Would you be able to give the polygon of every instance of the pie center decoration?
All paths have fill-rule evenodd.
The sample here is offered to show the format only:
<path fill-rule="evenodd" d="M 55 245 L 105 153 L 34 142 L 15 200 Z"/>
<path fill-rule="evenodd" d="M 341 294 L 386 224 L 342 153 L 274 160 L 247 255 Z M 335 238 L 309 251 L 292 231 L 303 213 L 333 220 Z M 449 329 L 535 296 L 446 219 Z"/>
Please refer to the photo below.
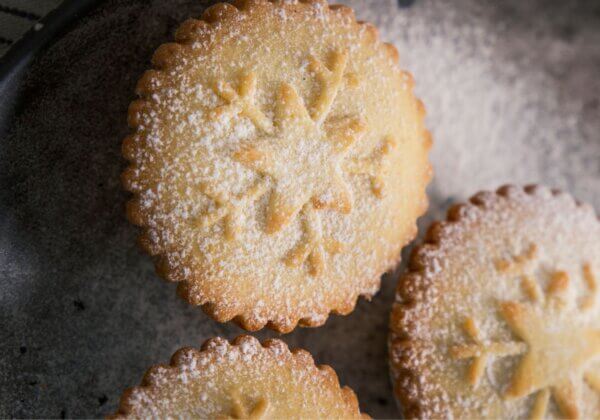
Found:
<path fill-rule="evenodd" d="M 311 201 L 315 208 L 329 208 L 345 213 L 350 212 L 352 207 L 351 193 L 341 171 L 341 162 L 351 145 L 361 136 L 365 129 L 364 123 L 357 117 L 350 117 L 333 120 L 320 124 L 312 118 L 293 86 L 283 83 L 276 107 L 274 129 L 273 133 L 267 133 L 260 137 L 255 144 L 236 153 L 234 158 L 248 167 L 271 178 L 274 183 L 266 218 L 266 233 L 275 233 L 287 225 L 299 212 L 307 202 Z"/>
<path fill-rule="evenodd" d="M 303 232 L 302 240 L 283 259 L 291 267 L 301 266 L 308 260 L 310 275 L 319 275 L 324 269 L 324 253 L 337 254 L 344 246 L 337 241 L 323 236 L 321 217 L 318 210 L 327 209 L 343 214 L 351 213 L 354 202 L 351 189 L 344 173 L 370 176 L 374 196 L 382 198 L 388 158 L 396 143 L 391 136 L 386 137 L 369 157 L 344 161 L 352 146 L 367 132 L 367 125 L 362 116 L 356 114 L 331 116 L 332 108 L 338 93 L 345 81 L 344 75 L 348 60 L 348 52 L 335 51 L 331 56 L 329 66 L 311 56 L 308 68 L 319 84 L 319 93 L 311 105 L 307 106 L 294 86 L 286 82 L 281 82 L 277 96 L 272 120 L 262 111 L 256 101 L 258 78 L 252 71 L 241 77 L 237 89 L 225 82 L 217 83 L 214 90 L 225 103 L 212 111 L 214 116 L 232 113 L 248 118 L 257 129 L 257 136 L 239 148 L 233 155 L 233 159 L 260 175 L 261 179 L 241 197 L 230 197 L 213 190 L 210 185 L 201 185 L 201 191 L 215 202 L 217 208 L 200 216 L 199 225 L 209 227 L 219 222 L 224 221 L 224 236 L 228 239 L 235 239 L 241 230 L 240 221 L 243 210 L 265 194 L 269 195 L 264 227 L 266 234 L 276 234 L 300 216 Z"/>
<path fill-rule="evenodd" d="M 477 386 L 492 355 L 498 358 L 518 355 L 520 359 L 504 391 L 504 399 L 524 398 L 537 392 L 531 414 L 531 418 L 543 418 L 547 411 L 551 396 L 562 415 L 572 418 L 580 417 L 581 389 L 584 382 L 600 394 L 600 370 L 591 363 L 600 360 L 600 330 L 583 325 L 573 326 L 571 314 L 577 311 L 585 311 L 596 302 L 596 279 L 589 265 L 585 264 L 582 270 L 582 277 L 586 292 L 579 302 L 572 292 L 571 276 L 563 271 L 555 271 L 551 274 L 544 291 L 534 276 L 526 268 L 538 257 L 534 245 L 528 251 L 515 257 L 511 261 L 501 260 L 496 263 L 496 268 L 499 272 L 515 274 L 521 279 L 521 288 L 527 301 L 502 301 L 498 303 L 499 314 L 510 330 L 520 341 L 485 343 L 473 319 L 468 317 L 463 327 L 466 333 L 476 344 L 451 346 L 450 353 L 454 359 L 473 359 L 466 376 L 471 385 Z"/>

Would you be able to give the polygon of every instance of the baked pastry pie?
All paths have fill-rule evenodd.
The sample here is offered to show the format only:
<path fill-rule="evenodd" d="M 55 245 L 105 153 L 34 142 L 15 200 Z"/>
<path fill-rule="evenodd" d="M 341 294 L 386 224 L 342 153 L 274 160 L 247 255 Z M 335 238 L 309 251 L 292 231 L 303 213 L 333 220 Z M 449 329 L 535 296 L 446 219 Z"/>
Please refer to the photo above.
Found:
<path fill-rule="evenodd" d="M 449 211 L 447 221 L 435 223 L 428 232 L 425 243 L 414 251 L 408 273 L 401 278 L 391 319 L 390 357 L 396 395 L 407 417 L 433 418 L 600 418 L 600 223 L 592 208 L 574 201 L 569 195 L 534 186 L 525 188 L 505 187 L 494 193 L 479 193 L 468 204 L 458 205 Z"/>
<path fill-rule="evenodd" d="M 380 41 L 375 27 L 355 20 L 352 10 L 342 6 L 329 6 L 325 0 L 295 1 L 248 0 L 216 5 L 206 11 L 201 20 L 189 19 L 176 31 L 176 42 L 160 46 L 152 59 L 155 68 L 145 73 L 136 88 L 140 98 L 131 104 L 128 121 L 135 131 L 123 141 L 123 154 L 131 163 L 123 175 L 124 187 L 135 194 L 126 211 L 130 220 L 144 229 L 139 242 L 156 260 L 159 273 L 169 280 L 180 282 L 178 291 L 185 300 L 202 307 L 219 322 L 233 319 L 246 329 L 257 330 L 266 325 L 285 333 L 297 325 L 316 326 L 323 324 L 331 311 L 342 314 L 351 312 L 359 295 L 371 296 L 378 291 L 381 275 L 398 263 L 401 247 L 416 235 L 416 220 L 427 207 L 425 188 L 432 175 L 427 156 L 431 141 L 423 124 L 424 106 L 413 96 L 413 78 L 398 68 L 396 48 Z"/>
<path fill-rule="evenodd" d="M 155 366 L 146 373 L 141 386 L 127 390 L 122 397 L 119 411 L 113 418 L 241 418 L 284 419 L 329 418 L 361 418 L 356 396 L 349 387 L 341 388 L 336 375 L 332 368 L 326 365 L 316 366 L 310 354 L 303 350 L 290 351 L 284 342 L 275 339 L 266 341 L 262 344 L 250 336 L 240 336 L 232 344 L 221 338 L 211 339 L 204 344 L 201 351 L 185 347 L 173 355 L 170 366 Z"/>

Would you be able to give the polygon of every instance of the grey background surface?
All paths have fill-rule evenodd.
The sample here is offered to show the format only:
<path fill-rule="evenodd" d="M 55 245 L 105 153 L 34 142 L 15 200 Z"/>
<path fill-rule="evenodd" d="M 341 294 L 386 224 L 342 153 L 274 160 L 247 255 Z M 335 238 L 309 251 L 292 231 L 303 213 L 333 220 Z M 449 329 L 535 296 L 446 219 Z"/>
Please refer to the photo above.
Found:
<path fill-rule="evenodd" d="M 120 140 L 126 132 L 125 113 L 136 81 L 156 46 L 169 39 L 178 22 L 191 15 L 198 16 L 208 2 L 179 0 L 157 1 L 113 1 L 47 52 L 34 66 L 23 94 L 22 113 L 0 145 L 0 417 L 100 417 L 115 411 L 122 390 L 137 383 L 148 366 L 166 361 L 178 347 L 199 345 L 213 335 L 233 337 L 243 332 L 233 325 L 216 323 L 175 296 L 175 286 L 157 279 L 150 260 L 135 247 L 136 230 L 126 222 L 122 212 L 127 195 L 120 189 L 119 174 L 125 164 L 120 157 Z M 421 222 L 422 228 L 441 215 L 450 203 L 508 182 L 523 183 L 540 182 L 571 191 L 575 196 L 600 208 L 600 6 L 597 1 L 544 1 L 421 0 L 409 8 L 399 8 L 393 0 L 347 0 L 360 18 L 378 24 L 383 38 L 398 45 L 402 65 L 414 73 L 418 93 L 427 106 L 435 144 L 431 157 L 437 174 L 430 188 L 431 209 Z M 283 338 L 290 346 L 307 348 L 318 362 L 333 365 L 343 383 L 351 386 L 358 394 L 362 409 L 374 417 L 398 417 L 387 372 L 386 334 L 396 275 L 387 275 L 381 292 L 369 303 L 362 299 L 350 317 L 333 316 L 322 329 L 299 329 Z M 277 336 L 270 331 L 254 334 L 260 338 Z"/>

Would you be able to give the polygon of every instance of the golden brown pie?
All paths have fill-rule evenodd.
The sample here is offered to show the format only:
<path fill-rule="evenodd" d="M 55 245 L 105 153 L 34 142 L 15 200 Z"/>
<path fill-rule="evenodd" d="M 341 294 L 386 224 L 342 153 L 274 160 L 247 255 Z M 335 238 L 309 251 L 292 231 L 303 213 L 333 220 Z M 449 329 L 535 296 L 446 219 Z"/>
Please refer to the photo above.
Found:
<path fill-rule="evenodd" d="M 504 187 L 496 193 L 479 193 L 469 203 L 456 206 L 449 211 L 447 221 L 435 223 L 428 232 L 425 243 L 414 252 L 408 273 L 401 278 L 391 319 L 390 358 L 396 394 L 407 417 L 432 418 L 576 418 L 595 419 L 600 417 L 600 223 L 592 207 L 575 202 L 569 195 L 541 187 Z"/>
<path fill-rule="evenodd" d="M 401 248 L 416 235 L 415 221 L 427 207 L 425 188 L 432 175 L 427 155 L 431 142 L 423 123 L 425 109 L 413 95 L 413 78 L 398 68 L 398 53 L 394 47 L 381 41 L 374 26 L 356 21 L 351 8 L 329 5 L 325 0 L 297 1 L 248 0 L 212 6 L 199 20 L 191 19 L 181 24 L 174 43 L 162 45 L 153 56 L 154 69 L 145 72 L 137 87 L 139 98 L 130 105 L 129 122 L 135 131 L 123 141 L 123 154 L 131 163 L 123 175 L 124 187 L 135 194 L 126 211 L 130 220 L 144 229 L 139 242 L 156 260 L 159 273 L 169 280 L 179 282 L 179 294 L 220 321 L 234 320 L 246 329 L 255 330 L 267 325 L 285 333 L 297 325 L 322 326 L 330 312 L 349 314 L 360 295 L 369 297 L 378 291 L 381 275 L 398 263 Z"/>
<path fill-rule="evenodd" d="M 191 348 L 180 349 L 173 356 L 170 365 L 155 366 L 147 372 L 140 386 L 127 390 L 122 397 L 119 411 L 113 418 L 231 418 L 235 419 L 250 418 L 260 419 L 355 418 L 368 417 L 360 414 L 357 398 L 349 387 L 341 388 L 336 375 L 331 367 L 324 365 L 316 366 L 310 354 L 303 350 L 290 351 L 284 342 L 275 339 L 266 341 L 262 344 L 250 336 L 240 336 L 232 344 L 219 337 L 206 342 L 201 351 Z"/>

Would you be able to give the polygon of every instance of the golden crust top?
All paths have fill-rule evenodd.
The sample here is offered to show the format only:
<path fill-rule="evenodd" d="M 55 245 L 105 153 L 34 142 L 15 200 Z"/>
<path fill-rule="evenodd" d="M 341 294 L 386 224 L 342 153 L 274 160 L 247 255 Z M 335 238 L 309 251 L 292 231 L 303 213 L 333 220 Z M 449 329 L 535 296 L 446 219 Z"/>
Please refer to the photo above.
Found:
<path fill-rule="evenodd" d="M 326 1 L 240 1 L 208 8 L 201 20 L 191 19 L 183 23 L 176 34 L 176 42 L 160 46 L 152 59 L 155 69 L 147 71 L 136 87 L 140 98 L 131 104 L 128 121 L 135 131 L 123 141 L 123 154 L 131 163 L 123 175 L 124 187 L 135 194 L 127 209 L 129 219 L 144 229 L 139 243 L 157 259 L 157 270 L 169 280 L 180 282 L 179 292 L 188 302 L 200 305 L 219 322 L 233 319 L 246 329 L 255 330 L 267 325 L 285 333 L 297 325 L 316 326 L 324 323 L 330 311 L 345 314 L 352 310 L 359 295 L 371 296 L 379 289 L 380 275 L 397 263 L 401 247 L 414 237 L 416 219 L 426 208 L 425 188 L 432 175 L 427 157 L 431 142 L 423 124 L 424 106 L 412 95 L 412 77 L 398 69 L 396 48 L 380 41 L 375 27 L 356 21 L 350 8 L 329 6 Z"/>
<path fill-rule="evenodd" d="M 466 204 L 458 205 L 449 211 L 447 221 L 434 223 L 423 244 L 414 251 L 409 272 L 400 279 L 391 318 L 390 361 L 396 396 L 408 417 L 507 418 L 597 418 L 600 413 L 600 299 L 597 292 L 600 275 L 600 223 L 592 208 L 576 202 L 566 194 L 536 186 L 522 188 L 502 187 L 497 193 L 479 193 Z"/>
<path fill-rule="evenodd" d="M 129 389 L 123 394 L 119 410 L 113 418 L 290 418 L 361 418 L 356 395 L 347 387 L 341 388 L 334 370 L 326 365 L 316 366 L 310 354 L 303 350 L 290 351 L 284 342 L 275 339 L 266 341 L 262 344 L 251 336 L 239 336 L 232 344 L 221 338 L 209 339 L 203 346 L 201 351 L 191 348 L 182 348 L 174 354 L 169 365 L 153 366 L 145 375 L 141 386 Z"/>

